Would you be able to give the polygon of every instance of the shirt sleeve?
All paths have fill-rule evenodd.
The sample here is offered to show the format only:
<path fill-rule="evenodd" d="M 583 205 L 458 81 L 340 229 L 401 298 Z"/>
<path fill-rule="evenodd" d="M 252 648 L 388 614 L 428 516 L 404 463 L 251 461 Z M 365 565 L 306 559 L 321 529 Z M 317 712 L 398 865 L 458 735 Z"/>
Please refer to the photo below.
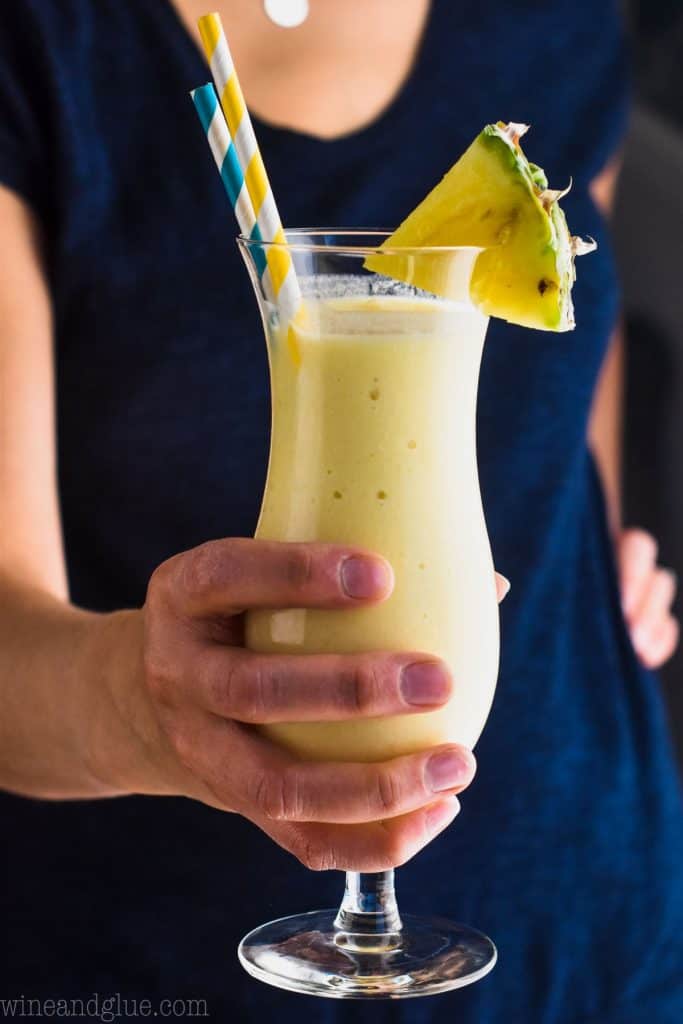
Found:
<path fill-rule="evenodd" d="M 0 3 L 0 183 L 16 192 L 42 216 L 45 212 L 47 190 L 47 136 L 45 120 L 49 115 L 50 104 L 52 99 L 47 81 L 47 62 L 41 59 L 41 44 L 42 34 L 36 20 L 32 4 L 26 0 L 17 0 L 11 3 Z"/>

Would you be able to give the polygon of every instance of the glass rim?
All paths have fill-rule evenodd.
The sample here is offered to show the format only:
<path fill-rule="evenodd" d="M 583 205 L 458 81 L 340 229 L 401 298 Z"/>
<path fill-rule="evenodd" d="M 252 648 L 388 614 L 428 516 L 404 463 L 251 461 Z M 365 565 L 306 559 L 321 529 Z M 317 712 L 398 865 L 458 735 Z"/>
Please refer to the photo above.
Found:
<path fill-rule="evenodd" d="M 482 253 L 485 247 L 468 245 L 450 246 L 394 246 L 387 248 L 383 247 L 383 242 L 394 233 L 395 229 L 377 228 L 357 228 L 351 229 L 314 227 L 283 229 L 287 237 L 286 242 L 276 242 L 253 238 L 244 234 L 237 235 L 237 244 L 247 249 L 268 247 L 289 252 L 310 253 L 332 253 L 341 255 L 370 256 L 377 254 L 388 255 Z M 321 238 L 330 236 L 340 240 L 338 244 L 329 244 L 309 240 L 317 237 Z M 354 243 L 352 239 L 368 239 L 377 238 L 377 245 Z M 297 238 L 308 239 L 308 241 L 297 241 Z"/>

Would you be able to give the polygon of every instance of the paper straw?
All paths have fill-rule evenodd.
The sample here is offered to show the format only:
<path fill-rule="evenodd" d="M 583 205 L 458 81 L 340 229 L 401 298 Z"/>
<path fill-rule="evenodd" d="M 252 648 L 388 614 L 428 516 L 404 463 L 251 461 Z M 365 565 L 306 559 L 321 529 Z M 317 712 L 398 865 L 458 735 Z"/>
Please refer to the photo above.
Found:
<path fill-rule="evenodd" d="M 283 315 L 289 320 L 296 314 L 302 299 L 289 250 L 279 247 L 286 245 L 286 239 L 247 108 L 244 99 L 220 17 L 216 12 L 202 17 L 198 21 L 201 38 L 220 101 L 244 176 L 247 191 L 251 200 L 262 240 L 277 243 L 274 247 L 266 246 L 267 266 L 264 277 L 269 280 Z"/>
<path fill-rule="evenodd" d="M 209 83 L 190 92 L 191 97 L 210 146 L 218 171 L 233 208 L 241 234 L 261 242 L 262 237 L 245 183 L 242 171 L 228 126 L 220 106 L 213 84 Z M 265 253 L 261 247 L 254 246 L 252 252 L 260 277 L 262 277 L 267 265 Z M 268 297 L 274 300 L 272 292 Z M 265 287 L 270 282 L 263 281 Z"/>

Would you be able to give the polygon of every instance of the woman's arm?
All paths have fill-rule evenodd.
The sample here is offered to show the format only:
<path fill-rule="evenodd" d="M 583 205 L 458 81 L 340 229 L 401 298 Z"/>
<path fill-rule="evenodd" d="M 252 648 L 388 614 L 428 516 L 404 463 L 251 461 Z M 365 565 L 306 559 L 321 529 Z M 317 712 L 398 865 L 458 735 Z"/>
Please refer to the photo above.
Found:
<path fill-rule="evenodd" d="M 8 190 L 0 187 L 0 266 L 2 270 L 0 277 L 0 486 L 2 525 L 0 532 L 0 566 L 62 600 L 66 599 L 67 587 L 61 539 L 56 482 L 54 403 L 51 305 L 43 271 L 37 227 L 26 206 Z"/>
<path fill-rule="evenodd" d="M 622 325 L 618 323 L 613 333 L 596 386 L 589 425 L 589 440 L 603 484 L 610 526 L 615 537 L 621 527 L 621 445 L 623 410 L 624 346 Z M 612 158 L 598 177 L 591 182 L 590 190 L 593 200 L 605 218 L 609 219 L 612 213 L 621 163 L 621 153 Z"/>
<path fill-rule="evenodd" d="M 624 346 L 623 329 L 620 323 L 613 332 L 597 383 L 593 401 L 589 429 L 589 440 L 603 485 L 610 529 L 613 535 L 617 536 L 621 527 L 622 514 L 621 507 L 622 428 L 623 416 Z"/>
<path fill-rule="evenodd" d="M 64 711 L 77 701 L 75 668 L 82 645 L 83 627 L 87 617 L 65 605 L 67 587 L 60 531 L 56 481 L 53 367 L 52 362 L 52 317 L 48 292 L 42 270 L 37 227 L 25 205 L 9 191 L 0 188 L 0 267 L 0 428 L 0 776 L 0 785 L 36 795 L 89 795 L 99 788 L 83 763 L 83 749 L 71 730 L 64 728 Z M 45 647 L 47 656 L 40 657 L 40 649 Z"/>
<path fill-rule="evenodd" d="M 118 791 L 93 774 L 91 745 L 95 719 L 102 716 L 110 694 L 117 689 L 115 678 L 98 687 L 89 685 L 95 676 L 128 672 L 124 632 L 131 624 L 117 621 L 118 653 L 106 649 L 112 633 L 107 618 L 79 610 L 67 604 L 67 584 L 61 536 L 57 489 L 51 304 L 42 264 L 39 230 L 26 205 L 10 191 L 0 187 L 0 357 L 0 786 L 31 795 L 47 797 L 95 796 Z M 113 737 L 117 731 L 117 716 L 107 711 Z M 132 763 L 136 760 L 135 748 L 128 738 L 128 753 Z"/>
<path fill-rule="evenodd" d="M 623 398 L 625 360 L 623 327 L 620 323 L 615 329 L 597 382 L 589 425 L 589 440 L 603 484 L 610 528 L 614 538 L 620 577 L 623 610 L 635 649 L 644 664 L 652 668 L 659 667 L 671 657 L 678 643 L 679 626 L 670 609 L 676 592 L 676 579 L 674 573 L 657 565 L 657 543 L 651 535 L 642 529 L 622 527 L 621 497 Z M 607 218 L 611 216 L 621 158 L 615 157 L 591 186 L 591 193 L 596 204 Z"/>

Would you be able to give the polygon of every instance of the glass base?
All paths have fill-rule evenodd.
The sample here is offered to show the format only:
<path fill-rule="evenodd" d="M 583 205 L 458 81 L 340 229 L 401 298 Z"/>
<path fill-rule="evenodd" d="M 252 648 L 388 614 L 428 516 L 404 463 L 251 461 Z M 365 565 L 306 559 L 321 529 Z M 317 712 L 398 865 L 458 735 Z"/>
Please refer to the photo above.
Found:
<path fill-rule="evenodd" d="M 348 933 L 335 926 L 337 910 L 323 910 L 282 918 L 253 929 L 240 943 L 238 954 L 243 967 L 258 980 L 286 990 L 332 998 L 407 998 L 433 994 L 468 985 L 484 977 L 496 965 L 497 948 L 489 938 L 473 929 L 443 919 L 403 916 L 401 931 L 373 936 Z"/>

